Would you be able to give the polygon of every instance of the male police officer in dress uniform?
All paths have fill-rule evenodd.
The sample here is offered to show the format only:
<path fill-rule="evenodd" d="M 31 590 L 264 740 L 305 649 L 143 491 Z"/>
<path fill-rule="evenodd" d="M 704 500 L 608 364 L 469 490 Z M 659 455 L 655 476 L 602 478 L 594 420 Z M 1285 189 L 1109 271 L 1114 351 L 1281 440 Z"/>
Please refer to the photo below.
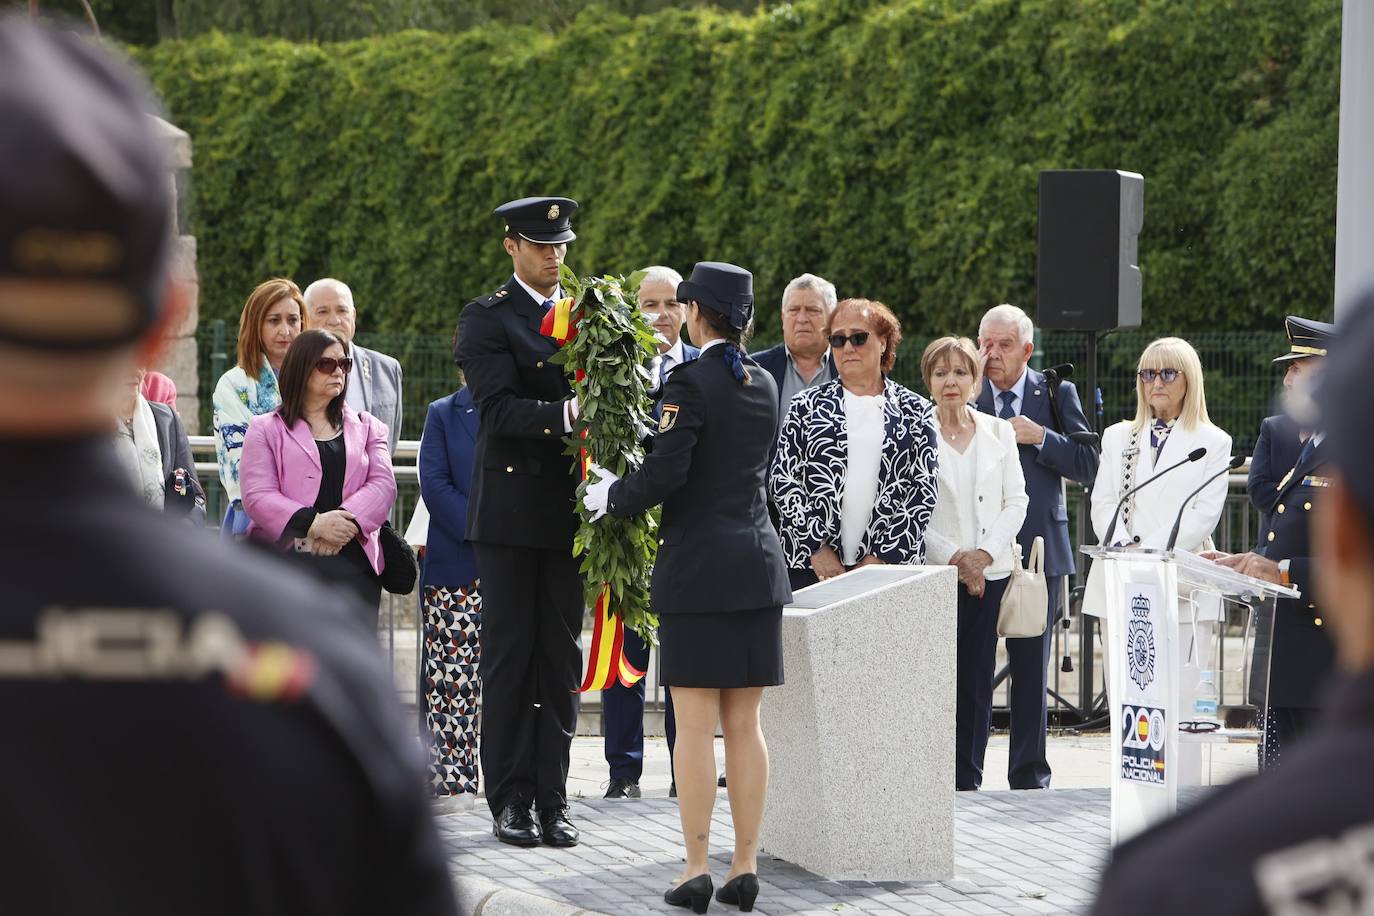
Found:
<path fill-rule="evenodd" d="M 1287 471 L 1293 467 L 1310 433 L 1299 429 L 1295 421 L 1284 412 L 1263 419 L 1252 455 L 1247 480 L 1247 490 L 1252 503 L 1260 513 L 1261 528 L 1266 531 L 1278 497 L 1278 484 Z M 1290 315 L 1284 322 L 1290 342 L 1290 351 L 1272 360 L 1285 367 L 1283 386 L 1287 392 L 1317 370 L 1325 359 L 1325 341 L 1316 337 L 1311 330 L 1312 322 Z"/>
<path fill-rule="evenodd" d="M 1308 571 L 1308 560 L 1291 559 L 1288 577 L 1304 591 L 1303 603 L 1278 611 L 1304 620 L 1313 582 L 1328 614 L 1319 633 L 1333 632 L 1341 678 L 1325 699 L 1322 719 L 1295 749 L 1285 748 L 1283 766 L 1216 791 L 1207 801 L 1117 848 L 1093 912 L 1107 916 L 1188 913 L 1228 916 L 1235 914 L 1340 914 L 1369 912 L 1374 895 L 1369 862 L 1374 859 L 1374 794 L 1367 789 L 1369 761 L 1374 757 L 1374 478 L 1368 473 L 1368 457 L 1374 449 L 1374 388 L 1368 385 L 1367 355 L 1374 351 L 1374 296 L 1365 296 L 1338 325 L 1339 343 L 1317 381 L 1319 416 L 1313 426 L 1325 433 L 1317 458 L 1300 461 L 1294 475 L 1319 479 L 1320 484 L 1285 483 L 1270 544 L 1284 545 L 1293 517 L 1313 526 L 1312 549 L 1302 542 L 1303 556 L 1314 555 L 1315 574 Z M 1318 632 L 1314 620 L 1307 631 L 1290 623 L 1288 635 Z M 1325 330 L 1307 346 L 1325 350 Z M 1320 681 L 1327 672 L 1313 666 L 1306 673 Z M 1304 505 L 1315 498 L 1311 513 Z"/>
<path fill-rule="evenodd" d="M 1280 599 L 1276 609 L 1269 674 L 1268 703 L 1264 718 L 1263 766 L 1272 766 L 1316 720 L 1320 689 L 1333 668 L 1333 649 L 1313 584 L 1308 514 L 1323 496 L 1329 480 L 1325 465 L 1328 459 L 1323 433 L 1319 428 L 1301 448 L 1296 462 L 1279 481 L 1273 509 L 1255 552 L 1224 557 L 1212 554 L 1218 561 L 1247 575 L 1296 587 L 1303 593 L 1300 599 Z M 1292 317 L 1286 321 L 1291 342 L 1290 353 L 1305 357 L 1325 357 L 1336 328 L 1331 324 Z M 1262 702 L 1261 678 L 1256 677 L 1251 702 Z"/>
<path fill-rule="evenodd" d="M 539 331 L 546 311 L 561 297 L 558 272 L 574 234 L 570 219 L 578 204 L 566 197 L 518 199 L 496 209 L 506 224 L 504 246 L 513 261 L 514 275 L 498 291 L 467 304 L 461 313 L 455 359 L 460 365 L 481 414 L 467 524 L 482 580 L 481 673 L 483 698 L 481 760 L 497 838 L 513 845 L 575 846 L 579 834 L 567 818 L 566 782 L 576 718 L 583 598 L 579 564 L 571 549 L 576 528 L 574 464 L 562 444 L 578 413 L 563 367 L 550 361 L 558 347 Z M 531 804 L 539 810 L 538 824 L 530 814 Z"/>
<path fill-rule="evenodd" d="M 0 909 L 13 914 L 449 914 L 457 911 L 422 787 L 423 768 L 414 732 L 405 730 L 376 646 L 344 592 L 322 588 L 277 560 L 167 522 L 131 490 L 111 444 L 112 401 L 137 366 L 148 365 L 189 302 L 187 288 L 170 274 L 173 216 L 169 177 L 143 88 L 125 66 L 79 36 L 0 19 L 0 499 L 8 519 L 0 537 L 0 710 L 4 747 L 0 760 Z"/>

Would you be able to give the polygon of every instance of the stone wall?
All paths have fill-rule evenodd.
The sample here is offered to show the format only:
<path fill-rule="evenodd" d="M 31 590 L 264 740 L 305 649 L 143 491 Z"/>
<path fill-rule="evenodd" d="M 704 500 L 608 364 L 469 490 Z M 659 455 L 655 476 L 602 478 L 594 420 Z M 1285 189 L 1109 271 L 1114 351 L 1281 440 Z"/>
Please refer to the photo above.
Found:
<path fill-rule="evenodd" d="M 170 330 L 171 340 L 159 365 L 152 367 L 170 377 L 177 387 L 177 409 L 189 435 L 199 434 L 198 421 L 200 400 L 196 333 L 198 325 L 200 289 L 196 264 L 197 253 L 195 236 L 182 233 L 185 228 L 178 199 L 178 235 L 175 254 L 175 268 L 192 289 L 189 308 L 179 323 Z M 175 199 L 179 179 L 188 177 L 192 162 L 192 149 L 190 137 L 186 132 L 159 118 L 153 117 L 156 126 L 168 145 L 169 157 L 173 171 L 169 176 Z"/>

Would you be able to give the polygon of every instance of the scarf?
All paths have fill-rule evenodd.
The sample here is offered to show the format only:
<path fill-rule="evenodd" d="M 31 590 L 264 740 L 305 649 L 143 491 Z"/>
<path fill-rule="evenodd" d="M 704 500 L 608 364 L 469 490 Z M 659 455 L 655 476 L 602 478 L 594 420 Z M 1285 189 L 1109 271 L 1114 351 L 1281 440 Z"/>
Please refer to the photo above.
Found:
<path fill-rule="evenodd" d="M 131 482 L 147 504 L 158 511 L 164 508 L 165 482 L 163 476 L 162 457 L 152 411 L 142 394 L 137 396 L 132 419 L 127 423 L 120 419 L 116 431 L 116 451 Z"/>

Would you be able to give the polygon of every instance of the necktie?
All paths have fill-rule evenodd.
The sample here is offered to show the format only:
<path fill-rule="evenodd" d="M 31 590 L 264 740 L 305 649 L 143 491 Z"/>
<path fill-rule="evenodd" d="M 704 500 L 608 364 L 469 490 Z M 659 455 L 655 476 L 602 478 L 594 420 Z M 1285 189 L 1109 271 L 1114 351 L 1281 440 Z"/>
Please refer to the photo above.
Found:
<path fill-rule="evenodd" d="M 1308 438 L 1300 451 L 1295 467 L 1300 467 L 1307 461 L 1315 450 L 1316 446 L 1316 436 L 1314 435 Z"/>
<path fill-rule="evenodd" d="M 660 387 L 665 383 L 669 373 L 674 365 L 672 355 L 665 354 L 661 357 L 659 375 L 659 381 Z"/>
<path fill-rule="evenodd" d="M 548 299 L 543 302 L 543 307 L 546 312 L 554 307 L 555 303 L 554 299 Z"/>
<path fill-rule="evenodd" d="M 1016 414 L 1013 407 L 1013 402 L 1016 396 L 1014 391 L 1004 391 L 999 393 L 999 397 L 1002 402 L 1002 407 L 998 415 L 1002 419 L 1012 419 Z"/>

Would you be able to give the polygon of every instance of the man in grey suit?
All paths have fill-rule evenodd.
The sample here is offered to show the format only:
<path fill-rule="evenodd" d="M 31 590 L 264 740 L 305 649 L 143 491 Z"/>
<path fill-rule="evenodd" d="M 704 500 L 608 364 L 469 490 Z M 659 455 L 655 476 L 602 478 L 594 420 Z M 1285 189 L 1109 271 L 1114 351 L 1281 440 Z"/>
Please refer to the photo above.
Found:
<path fill-rule="evenodd" d="M 387 355 L 352 343 L 356 327 L 356 311 L 351 291 L 347 285 L 336 279 L 324 278 L 312 282 L 304 292 L 309 327 L 327 330 L 343 338 L 354 361 L 347 385 L 346 402 L 358 412 L 366 411 L 388 425 L 389 450 L 394 455 L 401 428 L 402 412 L 402 371 L 398 361 Z"/>

